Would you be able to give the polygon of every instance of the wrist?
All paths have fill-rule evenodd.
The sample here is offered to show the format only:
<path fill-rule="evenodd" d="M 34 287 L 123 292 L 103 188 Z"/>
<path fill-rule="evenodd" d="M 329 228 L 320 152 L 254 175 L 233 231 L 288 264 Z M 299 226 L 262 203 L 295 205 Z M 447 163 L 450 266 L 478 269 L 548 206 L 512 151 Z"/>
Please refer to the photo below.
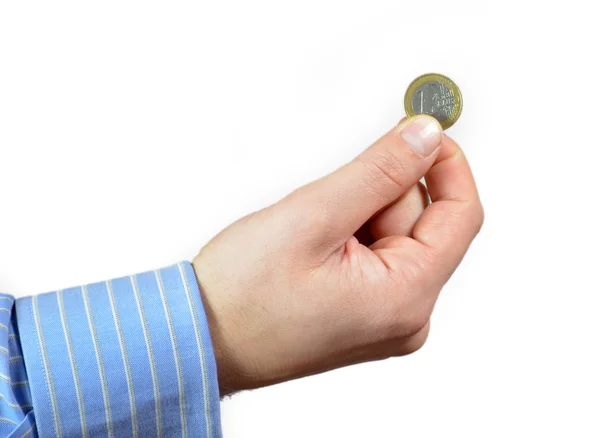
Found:
<path fill-rule="evenodd" d="M 261 386 L 257 383 L 253 385 L 247 381 L 249 376 L 244 378 L 243 368 L 240 363 L 241 346 L 234 343 L 235 336 L 226 321 L 236 321 L 235 315 L 228 315 L 229 312 L 223 302 L 223 295 L 216 292 L 222 289 L 215 285 L 211 275 L 203 268 L 198 256 L 192 263 L 199 287 L 201 297 L 205 310 L 216 362 L 220 396 L 224 397 L 244 389 L 251 389 Z"/>

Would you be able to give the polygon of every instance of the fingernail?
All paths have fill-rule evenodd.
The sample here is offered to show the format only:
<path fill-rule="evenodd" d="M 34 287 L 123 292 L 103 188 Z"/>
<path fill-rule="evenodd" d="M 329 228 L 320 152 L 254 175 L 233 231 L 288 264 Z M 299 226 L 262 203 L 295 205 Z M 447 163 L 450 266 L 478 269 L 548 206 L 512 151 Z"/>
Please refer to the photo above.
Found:
<path fill-rule="evenodd" d="M 423 157 L 427 157 L 437 150 L 441 143 L 442 139 L 442 129 L 439 123 L 433 117 L 420 115 L 410 118 L 404 122 L 401 128 L 400 136 L 414 152 Z"/>

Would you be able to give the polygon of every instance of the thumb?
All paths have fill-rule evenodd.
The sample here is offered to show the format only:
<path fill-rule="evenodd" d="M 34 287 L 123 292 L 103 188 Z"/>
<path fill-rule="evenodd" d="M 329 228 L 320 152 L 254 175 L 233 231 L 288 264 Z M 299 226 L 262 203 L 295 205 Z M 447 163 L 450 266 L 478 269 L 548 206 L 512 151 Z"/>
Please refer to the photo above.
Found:
<path fill-rule="evenodd" d="M 407 190 L 414 185 L 428 172 L 439 152 L 443 136 L 442 128 L 436 119 L 425 115 L 420 115 L 403 121 L 386 134 L 352 161 L 333 173 L 301 189 L 298 194 L 304 208 L 314 209 L 311 213 L 325 222 L 327 232 L 326 238 L 329 243 L 342 244 L 375 214 L 396 200 Z"/>

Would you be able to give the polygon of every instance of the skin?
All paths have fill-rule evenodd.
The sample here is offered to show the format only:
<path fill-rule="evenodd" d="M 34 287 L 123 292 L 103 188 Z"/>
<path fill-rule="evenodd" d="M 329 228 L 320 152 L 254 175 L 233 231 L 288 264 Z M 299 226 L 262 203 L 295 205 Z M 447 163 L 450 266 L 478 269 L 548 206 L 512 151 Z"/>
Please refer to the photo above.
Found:
<path fill-rule="evenodd" d="M 242 390 L 257 388 L 353 364 L 411 354 L 423 346 L 429 333 L 431 314 L 440 291 L 457 267 L 483 223 L 483 211 L 474 180 L 465 156 L 457 144 L 446 135 L 440 134 L 437 149 L 425 158 L 412 150 L 401 134 L 411 120 L 400 123 L 355 159 L 331 174 L 298 189 L 277 203 L 241 219 L 225 229 L 203 248 L 193 262 L 207 313 L 216 356 L 221 396 Z M 423 176 L 428 188 L 418 182 Z"/>

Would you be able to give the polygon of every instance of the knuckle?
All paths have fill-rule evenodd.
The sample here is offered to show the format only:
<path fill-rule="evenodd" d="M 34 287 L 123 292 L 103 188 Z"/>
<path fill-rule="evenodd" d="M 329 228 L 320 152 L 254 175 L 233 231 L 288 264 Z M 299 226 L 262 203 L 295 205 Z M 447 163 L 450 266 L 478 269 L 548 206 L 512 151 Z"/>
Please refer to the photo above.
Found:
<path fill-rule="evenodd" d="M 429 320 L 430 316 L 426 313 L 419 312 L 419 314 L 413 315 L 407 318 L 405 318 L 401 325 L 402 325 L 402 331 L 403 337 L 408 338 L 415 336 L 421 332 L 427 324 Z"/>
<path fill-rule="evenodd" d="M 484 223 L 485 215 L 483 208 L 480 202 L 469 202 L 466 210 L 462 212 L 463 220 L 467 219 L 467 222 L 473 230 L 473 234 L 476 235 L 479 233 Z"/>
<path fill-rule="evenodd" d="M 394 306 L 393 312 L 388 321 L 390 322 L 389 326 L 390 328 L 389 333 L 393 338 L 404 339 L 409 338 L 422 331 L 424 327 L 428 324 L 431 314 L 429 303 L 422 294 L 417 294 L 412 296 L 406 296 L 399 305 Z"/>
<path fill-rule="evenodd" d="M 404 350 L 402 354 L 403 356 L 407 356 L 413 354 L 417 352 L 425 345 L 425 341 L 422 341 L 424 342 L 418 344 L 416 343 L 411 343 L 406 346 L 405 346 Z"/>
<path fill-rule="evenodd" d="M 475 220 L 476 233 L 479 233 L 483 226 L 485 219 L 485 212 L 481 203 L 477 203 L 474 214 Z"/>
<path fill-rule="evenodd" d="M 379 327 L 378 332 L 386 339 L 395 339 L 402 340 L 407 339 L 421 332 L 428 323 L 430 318 L 431 313 L 429 309 L 429 304 L 422 295 L 418 294 L 411 297 L 406 297 L 399 303 L 389 304 L 383 309 L 379 313 L 376 317 L 371 319 L 380 321 L 376 325 Z"/>
<path fill-rule="evenodd" d="M 415 353 L 421 349 L 426 343 L 429 335 L 429 330 L 428 326 L 424 326 L 419 332 L 414 335 L 404 344 L 402 354 L 405 355 L 409 355 Z"/>
<path fill-rule="evenodd" d="M 429 217 L 432 225 L 441 230 L 447 229 L 449 233 L 449 237 L 453 236 L 450 230 L 461 229 L 469 235 L 474 235 L 478 234 L 482 227 L 484 222 L 484 211 L 480 202 L 463 201 L 460 209 L 441 209 L 433 211 Z"/>

